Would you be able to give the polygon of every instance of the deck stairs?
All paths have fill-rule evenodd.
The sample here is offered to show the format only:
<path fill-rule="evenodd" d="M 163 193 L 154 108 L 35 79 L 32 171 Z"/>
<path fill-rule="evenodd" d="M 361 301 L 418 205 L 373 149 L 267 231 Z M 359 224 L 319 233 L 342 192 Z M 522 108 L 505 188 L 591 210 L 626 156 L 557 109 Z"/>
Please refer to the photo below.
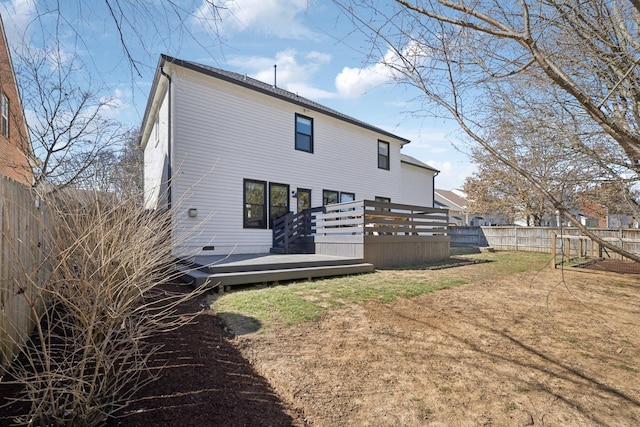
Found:
<path fill-rule="evenodd" d="M 252 255 L 234 255 L 225 257 L 199 256 L 189 259 L 181 259 L 177 264 L 177 268 L 182 274 L 183 280 L 195 286 L 200 286 L 206 283 L 208 287 L 223 289 L 229 286 L 248 284 L 257 284 L 335 276 L 369 273 L 374 271 L 374 266 L 360 259 L 310 254 L 291 254 L 287 255 L 267 254 Z"/>
<path fill-rule="evenodd" d="M 317 208 L 306 209 L 298 213 L 294 213 L 290 212 L 279 218 L 275 219 L 272 225 L 273 239 L 271 253 L 284 254 L 311 254 L 315 253 L 314 235 L 316 223 L 315 216 L 324 211 L 324 207 L 315 207 Z"/>

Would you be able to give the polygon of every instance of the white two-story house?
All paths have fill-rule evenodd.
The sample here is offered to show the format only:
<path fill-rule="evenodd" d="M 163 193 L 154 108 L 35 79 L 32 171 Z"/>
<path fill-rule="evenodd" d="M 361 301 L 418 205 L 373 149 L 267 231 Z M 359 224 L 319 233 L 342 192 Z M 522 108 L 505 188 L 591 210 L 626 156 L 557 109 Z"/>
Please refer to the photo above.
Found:
<path fill-rule="evenodd" d="M 353 200 L 378 200 L 429 207 L 433 206 L 434 178 L 438 171 L 415 159 L 401 154 L 401 150 L 408 140 L 266 83 L 235 73 L 162 55 L 158 64 L 141 129 L 141 145 L 144 149 L 145 206 L 150 209 L 171 208 L 176 255 L 213 255 L 259 253 L 269 252 L 272 242 L 271 225 L 274 219 L 288 212 Z"/>

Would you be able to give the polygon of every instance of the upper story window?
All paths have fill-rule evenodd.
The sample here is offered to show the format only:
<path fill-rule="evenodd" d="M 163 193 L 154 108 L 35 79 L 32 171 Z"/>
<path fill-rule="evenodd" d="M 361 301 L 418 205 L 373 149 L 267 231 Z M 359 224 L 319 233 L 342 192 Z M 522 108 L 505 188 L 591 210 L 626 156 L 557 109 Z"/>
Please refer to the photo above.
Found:
<path fill-rule="evenodd" d="M 390 169 L 390 160 L 389 143 L 384 141 L 378 140 L 378 168 L 388 170 Z"/>
<path fill-rule="evenodd" d="M 295 149 L 308 152 L 313 153 L 313 119 L 302 115 L 296 114 L 295 117 Z"/>
<path fill-rule="evenodd" d="M 8 119 L 9 115 L 9 102 L 7 96 L 3 93 L 1 93 L 0 98 L 1 98 L 0 103 L 0 134 L 6 137 L 9 137 L 9 123 Z"/>

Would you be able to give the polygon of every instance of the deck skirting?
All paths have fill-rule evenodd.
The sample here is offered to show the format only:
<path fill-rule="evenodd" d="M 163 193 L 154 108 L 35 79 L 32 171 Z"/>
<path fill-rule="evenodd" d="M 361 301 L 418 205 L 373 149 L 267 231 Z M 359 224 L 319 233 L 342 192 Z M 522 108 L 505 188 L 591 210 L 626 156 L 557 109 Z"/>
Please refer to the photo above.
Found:
<path fill-rule="evenodd" d="M 450 237 L 446 235 L 425 236 L 373 235 L 333 235 L 329 236 L 317 236 L 315 242 L 316 254 L 361 258 L 366 262 L 372 264 L 377 268 L 382 268 L 440 261 L 448 259 L 450 252 Z"/>

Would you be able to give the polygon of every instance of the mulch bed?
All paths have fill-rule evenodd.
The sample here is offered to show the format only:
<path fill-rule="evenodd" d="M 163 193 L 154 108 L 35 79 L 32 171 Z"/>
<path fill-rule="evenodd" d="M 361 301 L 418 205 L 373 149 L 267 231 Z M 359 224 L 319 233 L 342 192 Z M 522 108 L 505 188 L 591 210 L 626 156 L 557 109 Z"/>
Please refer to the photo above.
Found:
<path fill-rule="evenodd" d="M 142 389 L 122 412 L 108 422 L 107 427 L 136 427 L 159 426 L 167 427 L 246 426 L 300 426 L 305 425 L 302 416 L 286 406 L 279 398 L 264 378 L 260 376 L 232 344 L 220 319 L 210 311 L 205 311 L 190 324 L 178 330 L 156 337 L 155 342 L 164 346 L 151 360 L 151 367 L 155 369 L 162 367 L 159 379 Z M 11 425 L 11 418 L 20 413 L 20 407 L 13 406 L 0 408 L 0 426 Z M 180 306 L 184 313 L 192 313 L 202 309 L 202 297 Z M 5 402 L 7 397 L 14 395 L 17 391 L 16 387 L 0 383 L 0 401 Z"/>

